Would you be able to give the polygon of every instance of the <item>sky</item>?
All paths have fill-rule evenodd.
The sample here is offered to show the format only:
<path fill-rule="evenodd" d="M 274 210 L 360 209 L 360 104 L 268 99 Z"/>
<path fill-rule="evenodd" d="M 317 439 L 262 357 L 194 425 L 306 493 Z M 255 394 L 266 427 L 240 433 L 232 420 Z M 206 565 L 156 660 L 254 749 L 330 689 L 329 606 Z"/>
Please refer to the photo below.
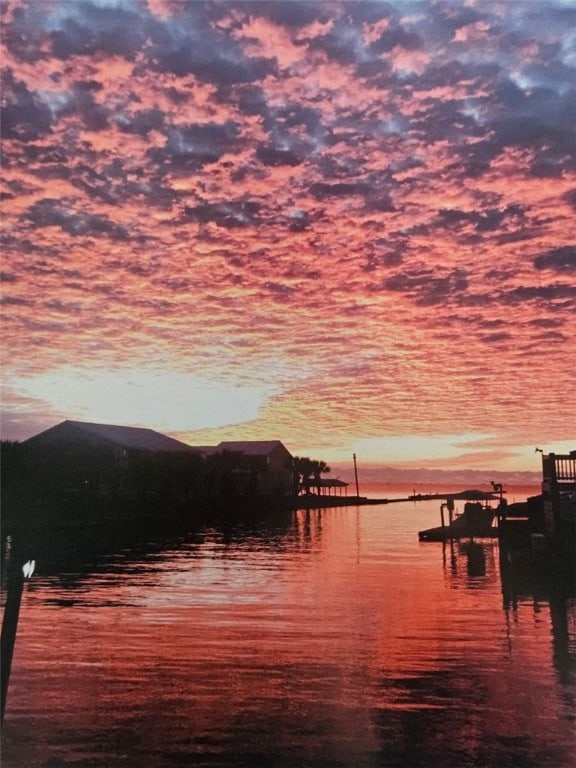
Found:
<path fill-rule="evenodd" d="M 560 453 L 576 448 L 576 247 L 574 231 L 576 200 L 576 3 L 572 0 L 306 0 L 186 2 L 182 0 L 2 0 L 2 438 L 22 440 L 65 419 L 150 427 L 198 446 L 236 439 L 280 439 L 293 454 L 346 463 L 356 451 L 359 460 L 396 465 L 539 470 L 539 448 Z"/>

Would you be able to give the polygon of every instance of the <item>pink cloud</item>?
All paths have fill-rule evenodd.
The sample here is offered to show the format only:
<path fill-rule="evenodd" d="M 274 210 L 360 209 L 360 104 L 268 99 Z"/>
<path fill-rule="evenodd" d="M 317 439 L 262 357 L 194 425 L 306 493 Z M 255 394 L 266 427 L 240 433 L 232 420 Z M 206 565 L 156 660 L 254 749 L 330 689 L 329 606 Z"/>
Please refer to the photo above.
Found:
<path fill-rule="evenodd" d="M 3 179 L 4 348 L 12 387 L 5 407 L 17 410 L 18 386 L 74 362 L 78 375 L 147 364 L 226 383 L 278 384 L 280 391 L 262 403 L 257 417 L 244 424 L 186 433 L 197 442 L 236 437 L 279 437 L 287 442 L 341 445 L 360 438 L 409 434 L 496 433 L 516 446 L 541 434 L 543 442 L 570 437 L 562 404 L 574 389 L 566 351 L 575 332 L 575 289 L 568 249 L 561 258 L 537 258 L 568 247 L 576 184 L 564 119 L 568 72 L 558 58 L 554 68 L 540 61 L 539 29 L 527 22 L 515 48 L 501 49 L 489 11 L 473 24 L 452 29 L 389 15 L 367 21 L 344 6 L 320 18 L 279 5 L 248 15 L 241 4 L 210 5 L 213 16 L 204 18 L 204 6 L 151 0 L 139 16 L 125 18 L 125 40 L 115 37 L 120 16 L 103 10 L 99 50 L 83 50 L 79 40 L 39 9 L 37 19 L 5 10 L 4 58 L 7 74 Z M 35 25 L 36 45 L 22 48 L 19 25 Z M 61 6 L 82 27 L 86 5 Z M 523 79 L 550 79 L 540 90 L 517 85 Z M 507 461 L 505 444 L 497 456 L 486 446 L 485 461 Z M 549 33 L 567 45 L 563 28 L 551 26 Z M 45 404 L 45 421 L 56 411 Z M 513 25 L 504 12 L 499 25 Z"/>

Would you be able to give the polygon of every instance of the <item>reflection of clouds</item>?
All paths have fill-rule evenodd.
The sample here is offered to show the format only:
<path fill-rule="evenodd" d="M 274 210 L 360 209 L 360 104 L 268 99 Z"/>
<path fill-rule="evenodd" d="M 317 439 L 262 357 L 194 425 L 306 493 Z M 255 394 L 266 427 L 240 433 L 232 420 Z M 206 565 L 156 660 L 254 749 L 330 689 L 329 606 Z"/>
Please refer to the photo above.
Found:
<path fill-rule="evenodd" d="M 553 405 L 570 387 L 562 347 L 574 331 L 573 246 L 567 239 L 574 206 L 571 10 L 560 2 L 478 7 L 429 4 L 424 14 L 405 14 L 397 4 L 347 3 L 118 3 L 68 2 L 4 7 L 4 157 L 5 347 L 16 375 L 40 374 L 73 359 L 78 367 L 152 364 L 232 383 L 261 377 L 263 386 L 274 384 L 274 370 L 263 371 L 261 360 L 282 356 L 284 368 L 313 369 L 314 377 L 275 396 L 246 428 L 256 436 L 281 435 L 288 445 L 305 443 L 312 431 L 338 440 L 398 433 L 453 433 L 456 418 L 464 431 L 493 432 L 509 421 L 519 443 L 569 437 Z M 370 367 L 338 368 L 342 356 L 373 355 Z M 538 358 L 543 344 L 555 376 L 552 382 Z M 482 399 L 470 373 L 484 378 Z M 506 401 L 504 414 L 487 400 Z"/>
<path fill-rule="evenodd" d="M 361 512 L 339 509 L 294 513 L 292 525 L 220 532 L 212 526 L 191 537 L 157 537 L 142 531 L 144 545 L 116 546 L 114 558 L 106 547 L 90 554 L 90 565 L 78 562 L 78 543 L 65 542 L 59 557 L 55 551 L 59 538 L 50 537 L 48 561 L 42 560 L 28 590 L 19 639 L 22 683 L 12 691 L 14 711 L 27 712 L 4 757 L 16 765 L 24 752 L 37 762 L 82 743 L 85 759 L 102 760 L 102 744 L 112 756 L 138 755 L 139 763 L 152 766 L 160 754 L 179 762 L 244 759 L 246 764 L 310 764 L 442 766 L 532 764 L 534 755 L 549 765 L 569 765 L 571 751 L 570 648 L 566 614 L 573 604 L 554 605 L 546 599 L 520 598 L 514 611 L 504 608 L 494 545 L 486 545 L 486 577 L 468 577 L 466 558 L 455 543 L 456 570 L 443 569 L 440 545 L 417 545 L 413 515 L 395 514 L 383 537 L 382 510 L 365 508 Z M 45 696 L 45 678 L 51 678 L 51 699 Z M 437 519 L 436 501 L 429 511 Z"/>

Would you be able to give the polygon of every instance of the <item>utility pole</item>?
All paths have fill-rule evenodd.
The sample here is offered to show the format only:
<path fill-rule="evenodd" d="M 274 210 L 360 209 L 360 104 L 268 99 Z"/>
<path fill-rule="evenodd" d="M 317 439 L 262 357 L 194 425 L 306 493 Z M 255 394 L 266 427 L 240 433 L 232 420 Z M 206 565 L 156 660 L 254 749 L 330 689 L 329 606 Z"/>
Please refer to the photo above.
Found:
<path fill-rule="evenodd" d="M 357 468 L 356 455 L 354 452 L 353 456 L 354 466 L 355 479 L 356 491 L 356 496 L 358 497 L 360 496 L 359 491 L 358 477 Z"/>

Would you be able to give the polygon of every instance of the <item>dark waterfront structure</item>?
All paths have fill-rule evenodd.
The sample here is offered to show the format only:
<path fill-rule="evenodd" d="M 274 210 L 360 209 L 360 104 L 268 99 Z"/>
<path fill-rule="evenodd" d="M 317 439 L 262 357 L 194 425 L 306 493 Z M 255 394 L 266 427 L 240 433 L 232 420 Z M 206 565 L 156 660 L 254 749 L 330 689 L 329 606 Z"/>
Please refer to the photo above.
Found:
<path fill-rule="evenodd" d="M 62 518 L 69 514 L 73 520 L 97 514 L 100 518 L 106 505 L 112 506 L 117 502 L 141 502 L 180 504 L 191 500 L 200 490 L 204 460 L 201 452 L 184 443 L 149 429 L 73 421 L 65 421 L 21 443 L 3 447 L 2 456 L 3 479 L 2 494 L 8 520 L 41 517 L 39 510 L 52 506 L 58 509 L 58 517 Z"/>
<path fill-rule="evenodd" d="M 5 581 L 6 597 L 4 608 L 0 641 L 1 703 L 0 719 L 3 723 L 5 711 L 13 656 L 17 632 L 21 600 L 25 581 L 33 575 L 35 567 L 35 561 L 31 560 L 21 563 L 17 553 L 11 553 L 8 563 Z"/>
<path fill-rule="evenodd" d="M 205 513 L 209 507 L 240 509 L 251 505 L 256 507 L 270 500 L 288 500 L 294 492 L 293 456 L 279 440 L 222 442 L 215 446 L 192 446 L 150 429 L 67 420 L 21 443 L 4 444 L 2 452 L 2 496 L 6 524 L 94 522 L 122 515 L 127 518 L 146 515 L 158 518 L 171 514 L 185 520 Z"/>
<path fill-rule="evenodd" d="M 563 562 L 574 564 L 576 557 L 576 451 L 563 455 L 551 453 L 542 455 L 542 495 L 528 498 L 526 502 L 504 506 L 499 510 L 498 521 L 501 548 L 509 558 L 515 558 L 518 551 L 527 550 L 536 553 L 546 553 Z"/>
<path fill-rule="evenodd" d="M 349 483 L 346 482 L 339 479 L 331 478 L 323 478 L 315 482 L 321 496 L 347 496 Z"/>
<path fill-rule="evenodd" d="M 228 494 L 233 497 L 285 497 L 293 491 L 293 456 L 279 440 L 269 441 L 224 441 L 213 447 L 203 447 L 199 449 L 206 457 L 213 458 L 231 470 L 226 480 L 216 491 L 221 495 Z"/>
<path fill-rule="evenodd" d="M 421 531 L 418 535 L 420 541 L 445 541 L 450 539 L 471 538 L 476 537 L 489 538 L 498 536 L 498 531 L 492 524 L 502 505 L 502 497 L 489 492 L 472 489 L 457 493 L 443 495 L 444 500 L 440 507 L 441 519 L 441 526 Z M 454 516 L 455 501 L 465 501 L 463 514 Z M 489 502 L 498 499 L 500 503 L 498 509 L 491 506 Z M 448 514 L 448 525 L 445 519 L 445 510 Z M 418 496 L 413 498 L 418 501 Z"/>
<path fill-rule="evenodd" d="M 532 552 L 538 555 L 548 555 L 564 563 L 573 564 L 576 557 L 576 450 L 567 455 L 548 454 L 542 456 L 542 494 L 530 497 L 524 502 L 508 504 L 503 495 L 505 491 L 500 484 L 493 483 L 494 493 L 472 490 L 454 494 L 436 495 L 444 500 L 440 508 L 442 526 L 420 531 L 418 535 L 421 541 L 444 541 L 468 538 L 499 538 L 501 550 L 508 559 L 516 559 L 519 552 Z M 455 500 L 465 500 L 464 513 L 454 516 L 454 504 Z M 432 497 L 414 496 L 413 500 L 422 500 Z M 490 505 L 491 501 L 498 501 L 497 508 Z M 445 511 L 448 511 L 448 525 L 445 519 Z"/>
<path fill-rule="evenodd" d="M 544 533 L 552 541 L 557 540 L 574 531 L 576 518 L 576 450 L 567 455 L 558 455 L 553 453 L 542 456 L 542 465 L 543 475 L 542 484 Z"/>

